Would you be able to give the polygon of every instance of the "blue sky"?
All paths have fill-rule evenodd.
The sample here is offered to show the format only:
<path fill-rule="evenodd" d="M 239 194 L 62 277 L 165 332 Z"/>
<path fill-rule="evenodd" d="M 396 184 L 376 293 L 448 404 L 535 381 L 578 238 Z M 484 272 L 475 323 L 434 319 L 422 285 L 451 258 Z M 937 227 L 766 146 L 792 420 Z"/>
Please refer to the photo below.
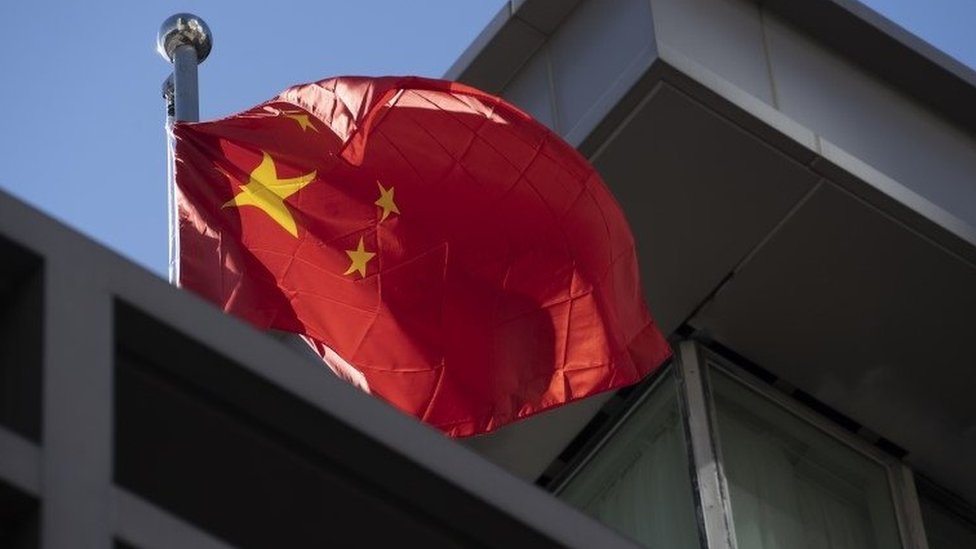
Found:
<path fill-rule="evenodd" d="M 205 119 L 227 115 L 265 100 L 292 84 L 345 74 L 411 74 L 440 77 L 500 8 L 506 0 L 441 0 L 279 1 L 274 4 L 251 1 L 219 2 L 177 2 L 33 0 L 5 4 L 4 32 L 0 36 L 0 105 L 4 106 L 0 132 L 0 188 L 35 206 L 164 277 L 167 258 L 165 139 L 162 126 L 164 113 L 159 87 L 171 68 L 154 52 L 156 32 L 161 22 L 172 13 L 187 11 L 203 16 L 215 34 L 214 52 L 201 68 L 201 116 Z M 866 4 L 969 66 L 976 67 L 976 0 L 867 0 Z"/>

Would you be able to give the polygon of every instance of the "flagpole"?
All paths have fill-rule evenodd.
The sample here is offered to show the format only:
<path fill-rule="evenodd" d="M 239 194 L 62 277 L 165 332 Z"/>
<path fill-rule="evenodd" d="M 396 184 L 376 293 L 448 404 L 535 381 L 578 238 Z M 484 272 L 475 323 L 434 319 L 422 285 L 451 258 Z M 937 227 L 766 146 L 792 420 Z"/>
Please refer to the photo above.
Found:
<path fill-rule="evenodd" d="M 180 13 L 169 17 L 162 23 L 157 38 L 157 51 L 175 67 L 163 84 L 163 96 L 167 107 L 166 130 L 167 139 L 168 205 L 168 227 L 169 239 L 168 275 L 171 283 L 177 284 L 179 279 L 178 262 L 179 248 L 174 176 L 175 162 L 173 146 L 172 125 L 177 121 L 199 122 L 198 77 L 197 66 L 206 59 L 212 48 L 213 39 L 210 29 L 202 19 L 190 13 Z"/>
<path fill-rule="evenodd" d="M 175 115 L 175 96 L 173 76 L 171 73 L 164 81 L 162 93 L 166 106 L 166 119 L 164 128 L 166 139 L 167 153 L 166 157 L 167 167 L 167 222 L 168 250 L 167 269 L 169 282 L 175 285 L 179 283 L 178 264 L 178 234 L 175 193 L 175 157 L 173 133 L 172 133 Z"/>
<path fill-rule="evenodd" d="M 181 13 L 168 17 L 161 26 L 157 38 L 157 50 L 162 57 L 173 64 L 175 70 L 163 81 L 162 94 L 167 108 L 166 125 L 167 147 L 169 261 L 168 266 L 169 283 L 179 284 L 179 236 L 177 210 L 175 195 L 175 167 L 174 144 L 172 129 L 175 122 L 183 121 L 194 122 L 199 121 L 198 80 L 197 68 L 207 57 L 212 49 L 213 37 L 207 24 L 198 16 L 187 13 Z M 291 348 L 319 363 L 324 360 L 331 365 L 337 362 L 352 368 L 340 358 L 334 360 L 321 356 L 302 336 L 273 330 L 272 334 Z"/>

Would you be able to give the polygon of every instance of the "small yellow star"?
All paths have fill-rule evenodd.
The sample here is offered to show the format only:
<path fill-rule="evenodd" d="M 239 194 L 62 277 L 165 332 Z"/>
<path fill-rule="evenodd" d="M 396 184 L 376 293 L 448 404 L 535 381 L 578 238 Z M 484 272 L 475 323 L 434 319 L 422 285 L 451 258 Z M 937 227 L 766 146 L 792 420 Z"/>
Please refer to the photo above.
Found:
<path fill-rule="evenodd" d="M 356 250 L 345 250 L 351 261 L 350 267 L 343 275 L 348 275 L 354 272 L 359 272 L 361 277 L 365 277 L 368 263 L 377 253 L 366 251 L 364 247 L 364 238 L 361 236 Z"/>
<path fill-rule="evenodd" d="M 310 119 L 308 114 L 297 112 L 290 112 L 282 111 L 282 114 L 289 118 L 295 120 L 299 124 L 300 128 L 304 131 L 309 128 L 318 133 L 317 127 L 311 123 Z"/>
<path fill-rule="evenodd" d="M 384 221 L 388 217 L 391 212 L 395 213 L 399 215 L 400 211 L 394 201 L 394 188 L 386 189 L 377 181 L 380 192 L 380 198 L 373 203 L 379 206 L 383 209 L 382 216 L 380 222 Z"/>

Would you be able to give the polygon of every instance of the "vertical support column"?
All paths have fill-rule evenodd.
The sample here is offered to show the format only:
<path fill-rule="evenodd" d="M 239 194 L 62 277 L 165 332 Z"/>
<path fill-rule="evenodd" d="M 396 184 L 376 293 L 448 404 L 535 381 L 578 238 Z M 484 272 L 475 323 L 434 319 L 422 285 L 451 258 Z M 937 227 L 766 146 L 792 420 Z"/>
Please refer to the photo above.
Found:
<path fill-rule="evenodd" d="M 726 483 L 720 464 L 713 416 L 705 382 L 705 363 L 701 358 L 697 344 L 692 341 L 682 341 L 677 352 L 676 371 L 685 410 L 685 424 L 691 451 L 701 516 L 707 547 L 711 549 L 737 549 Z"/>
<path fill-rule="evenodd" d="M 916 487 L 912 470 L 901 462 L 892 464 L 890 474 L 892 491 L 899 520 L 899 527 L 903 546 L 909 549 L 928 549 L 928 545 Z"/>
<path fill-rule="evenodd" d="M 96 279 L 85 261 L 70 252 L 51 259 L 45 270 L 44 323 L 43 418 L 41 472 L 42 507 L 41 514 L 41 546 L 46 549 L 78 548 L 110 549 L 112 545 L 111 496 L 112 475 L 113 335 L 111 298 L 96 285 L 85 281 Z"/>

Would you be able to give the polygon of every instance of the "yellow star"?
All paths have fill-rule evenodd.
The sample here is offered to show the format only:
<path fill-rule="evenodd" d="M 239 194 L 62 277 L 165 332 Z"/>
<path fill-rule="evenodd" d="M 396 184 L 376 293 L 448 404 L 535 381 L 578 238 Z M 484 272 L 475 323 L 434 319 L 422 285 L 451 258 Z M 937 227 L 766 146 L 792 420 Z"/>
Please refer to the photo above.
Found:
<path fill-rule="evenodd" d="M 299 124 L 300 128 L 304 131 L 309 128 L 317 132 L 318 132 L 317 127 L 310 122 L 309 115 L 304 113 L 296 112 L 289 112 L 281 111 L 285 116 L 294 120 Z"/>
<path fill-rule="evenodd" d="M 223 208 L 247 206 L 253 206 L 262 210 L 287 231 L 291 235 L 297 237 L 297 228 L 292 214 L 283 200 L 310 183 L 316 176 L 316 170 L 296 178 L 279 179 L 274 162 L 268 153 L 263 152 L 263 159 L 259 166 L 252 171 L 247 184 L 240 186 L 240 192 L 232 199 L 223 205 Z"/>
<path fill-rule="evenodd" d="M 345 250 L 351 261 L 351 264 L 347 271 L 342 274 L 348 275 L 354 272 L 358 271 L 362 277 L 366 277 L 367 264 L 377 253 L 366 251 L 364 247 L 364 238 L 361 236 L 356 250 Z"/>
<path fill-rule="evenodd" d="M 400 211 L 394 201 L 394 188 L 386 189 L 377 181 L 380 192 L 380 198 L 373 203 L 379 206 L 383 209 L 382 216 L 380 222 L 384 221 L 388 217 L 391 212 L 395 213 L 399 215 Z"/>

